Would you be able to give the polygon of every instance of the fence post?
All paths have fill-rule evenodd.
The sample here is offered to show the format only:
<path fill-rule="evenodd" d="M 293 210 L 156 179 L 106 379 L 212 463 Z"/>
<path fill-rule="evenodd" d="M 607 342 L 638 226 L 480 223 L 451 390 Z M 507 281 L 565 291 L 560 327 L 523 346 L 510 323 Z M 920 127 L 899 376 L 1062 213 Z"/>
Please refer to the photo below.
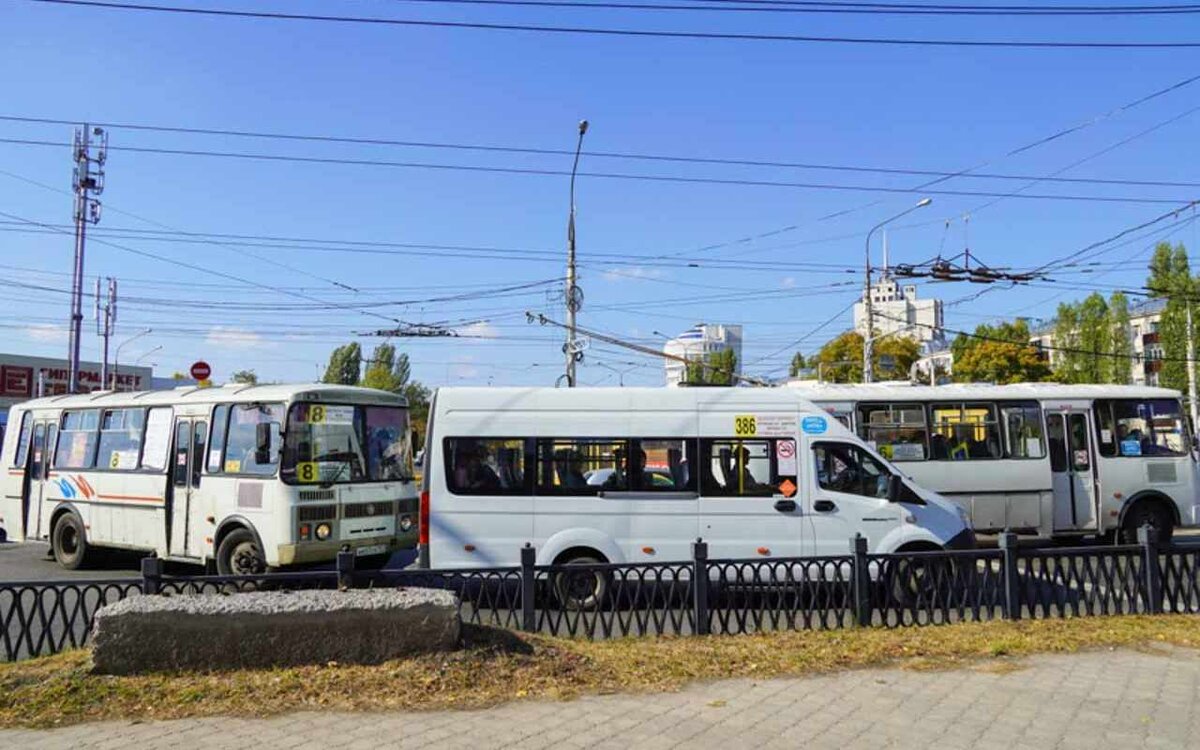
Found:
<path fill-rule="evenodd" d="M 855 620 L 856 624 L 861 627 L 869 627 L 872 623 L 871 584 L 868 556 L 868 540 L 857 532 L 854 537 L 850 539 L 850 548 L 852 555 L 852 584 Z"/>
<path fill-rule="evenodd" d="M 692 545 L 693 567 L 692 576 L 695 629 L 696 635 L 709 635 L 711 631 L 710 614 L 708 598 L 709 590 L 708 557 L 708 545 L 700 537 Z"/>
<path fill-rule="evenodd" d="M 355 560 L 355 553 L 351 551 L 339 551 L 336 560 L 336 569 L 339 589 L 345 590 L 353 588 L 354 584 Z"/>
<path fill-rule="evenodd" d="M 535 607 L 536 585 L 535 569 L 536 555 L 536 550 L 529 542 L 520 551 L 521 570 L 520 574 L 522 621 L 522 630 L 533 633 L 537 628 Z"/>
<path fill-rule="evenodd" d="M 1020 585 L 1018 563 L 1018 538 L 1016 534 L 1007 530 L 999 536 L 999 546 L 1003 554 L 1002 567 L 1003 601 L 1002 605 L 1004 619 L 1013 620 L 1021 620 L 1022 610 L 1020 599 Z"/>
<path fill-rule="evenodd" d="M 156 595 L 160 593 L 161 586 L 161 582 L 164 572 L 164 562 L 161 558 L 153 557 L 146 557 L 141 559 L 142 588 L 142 593 L 146 595 Z"/>
<path fill-rule="evenodd" d="M 1151 614 L 1159 614 L 1163 613 L 1162 588 L 1162 573 L 1159 562 L 1159 543 L 1158 530 L 1148 525 L 1143 525 L 1138 530 L 1138 542 L 1142 546 L 1147 610 Z"/>

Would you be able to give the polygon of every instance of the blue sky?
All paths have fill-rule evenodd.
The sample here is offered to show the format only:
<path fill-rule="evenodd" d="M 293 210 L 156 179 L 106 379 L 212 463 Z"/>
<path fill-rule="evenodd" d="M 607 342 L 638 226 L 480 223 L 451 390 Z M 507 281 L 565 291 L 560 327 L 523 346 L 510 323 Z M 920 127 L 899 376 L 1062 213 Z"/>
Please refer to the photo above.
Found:
<path fill-rule="evenodd" d="M 1004 153 L 1199 73 L 1200 55 L 1188 50 L 1008 50 L 615 38 L 186 17 L 13 2 L 0 5 L 0 115 L 570 150 L 579 118 L 591 121 L 585 150 L 952 171 L 987 162 L 988 173 L 1045 176 L 1200 105 L 1200 81 L 1013 158 Z M 562 317 L 547 288 L 565 271 L 559 256 L 447 257 L 449 251 L 409 249 L 417 255 L 371 254 L 110 238 L 112 242 L 289 291 L 275 292 L 91 243 L 86 274 L 119 277 L 123 298 L 116 341 L 154 329 L 122 352 L 123 361 L 145 355 L 164 374 L 205 358 L 219 380 L 244 367 L 276 381 L 312 380 L 332 347 L 387 323 L 346 306 L 378 303 L 385 316 L 416 322 L 455 321 L 464 337 L 398 341 L 413 360 L 415 376 L 430 384 L 551 384 L 561 371 L 560 333 L 524 322 L 525 309 Z M 586 300 L 579 324 L 650 345 L 699 321 L 744 324 L 746 371 L 779 376 L 795 348 L 808 353 L 851 322 L 848 313 L 795 347 L 789 347 L 854 300 L 867 228 L 917 201 L 921 194 L 584 178 L 577 185 L 579 259 Z M 549 170 L 570 169 L 569 157 L 305 143 L 113 129 L 99 231 L 155 228 L 128 213 L 180 230 L 356 242 L 558 251 L 565 247 L 566 177 L 173 156 L 122 151 L 116 147 L 152 147 Z M 1159 41 L 1186 39 L 1194 17 L 1060 19 L 836 17 L 431 6 L 386 0 L 256 3 L 230 1 L 209 6 L 455 20 L 822 35 Z M 917 262 L 966 247 L 990 265 L 1029 267 L 1060 257 L 1167 211 L 1172 204 L 1006 199 L 976 212 L 986 198 L 934 194 L 934 202 L 889 232 L 893 261 Z M 1 231 L 0 351 L 63 356 L 72 238 L 66 234 Z M 1065 177 L 1173 181 L 1195 180 L 1197 116 L 1189 115 L 1061 174 Z M 915 176 L 631 161 L 584 156 L 580 171 L 909 188 L 923 180 Z M 968 329 L 992 316 L 1050 316 L 1057 301 L 1087 292 L 1038 288 L 1003 289 L 946 308 L 947 326 Z M 1103 275 L 1060 274 L 1053 284 L 1139 285 L 1149 247 L 1160 237 L 1195 245 L 1195 224 L 1187 223 L 1108 251 Z M 585 384 L 631 384 L 661 384 L 661 361 L 594 342 L 579 375 Z M 0 170 L 66 190 L 72 177 L 69 149 L 0 143 Z M 70 197 L 0 174 L 0 211 L 50 225 L 70 222 Z M 1195 188 L 1042 183 L 1027 192 L 1183 201 L 1197 197 Z M 70 141 L 71 127 L 0 122 L 0 138 Z M 1024 183 L 960 176 L 936 190 L 1009 192 Z M 471 300 L 412 302 L 540 281 L 547 285 Z M 962 283 L 921 288 L 950 302 L 982 290 Z M 83 356 L 97 359 L 100 345 L 88 320 Z M 342 307 L 312 311 L 301 297 Z"/>

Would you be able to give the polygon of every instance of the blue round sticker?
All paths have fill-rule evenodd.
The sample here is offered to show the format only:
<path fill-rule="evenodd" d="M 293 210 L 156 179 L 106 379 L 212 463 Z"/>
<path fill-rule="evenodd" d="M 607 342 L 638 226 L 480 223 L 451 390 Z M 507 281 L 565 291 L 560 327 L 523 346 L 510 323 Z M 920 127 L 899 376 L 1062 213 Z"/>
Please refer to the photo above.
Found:
<path fill-rule="evenodd" d="M 809 434 L 822 434 L 826 432 L 827 428 L 827 422 L 824 417 L 816 416 L 809 416 L 804 418 L 801 423 L 801 427 L 804 433 Z"/>

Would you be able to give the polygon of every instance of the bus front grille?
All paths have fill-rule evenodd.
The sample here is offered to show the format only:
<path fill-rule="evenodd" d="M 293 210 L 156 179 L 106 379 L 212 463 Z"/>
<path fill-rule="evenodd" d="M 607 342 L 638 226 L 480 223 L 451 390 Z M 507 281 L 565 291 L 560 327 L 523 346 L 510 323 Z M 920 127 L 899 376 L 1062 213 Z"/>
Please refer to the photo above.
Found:
<path fill-rule="evenodd" d="M 336 519 L 336 505 L 321 505 L 319 506 L 302 506 L 297 508 L 298 521 L 305 522 L 311 522 Z"/>
<path fill-rule="evenodd" d="M 394 503 L 390 501 L 381 501 L 379 502 L 374 502 L 354 504 L 344 506 L 343 513 L 343 518 L 361 518 L 392 515 L 394 512 Z"/>
<path fill-rule="evenodd" d="M 301 490 L 298 495 L 300 501 L 315 501 L 326 500 L 331 501 L 336 499 L 336 494 L 335 490 L 330 489 L 326 490 Z"/>

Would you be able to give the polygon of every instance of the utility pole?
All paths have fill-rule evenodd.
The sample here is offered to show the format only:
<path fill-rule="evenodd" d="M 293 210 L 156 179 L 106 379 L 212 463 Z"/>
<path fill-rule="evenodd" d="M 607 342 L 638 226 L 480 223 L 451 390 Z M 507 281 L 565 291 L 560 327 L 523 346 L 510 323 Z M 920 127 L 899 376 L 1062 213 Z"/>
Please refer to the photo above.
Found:
<path fill-rule="evenodd" d="M 110 382 L 108 360 L 110 338 L 112 336 L 117 314 L 117 280 L 112 277 L 107 277 L 107 294 L 104 304 L 101 306 L 101 287 L 100 278 L 96 279 L 95 294 L 95 310 L 97 333 L 102 339 L 101 389 L 116 390 L 115 374 Z"/>
<path fill-rule="evenodd" d="M 83 316 L 82 309 L 86 225 L 98 223 L 100 216 L 100 203 L 93 195 L 102 194 L 104 185 L 104 165 L 107 149 L 107 133 L 101 128 L 84 124 L 76 129 L 73 149 L 75 165 L 73 177 L 75 236 L 69 346 L 68 358 L 69 364 L 68 393 L 77 393 L 79 388 L 80 348 Z M 90 151 L 96 145 L 96 156 Z"/>
<path fill-rule="evenodd" d="M 588 120 L 582 120 L 578 127 L 578 139 L 570 181 L 570 208 L 567 237 L 568 241 L 568 258 L 565 296 L 567 332 L 566 341 L 563 348 L 565 356 L 565 379 L 568 389 L 576 386 L 576 365 L 582 358 L 582 351 L 576 337 L 576 314 L 582 306 L 583 298 L 582 290 L 576 285 L 575 188 L 575 180 L 584 136 L 588 128 Z"/>
<path fill-rule="evenodd" d="M 915 210 L 927 206 L 932 202 L 932 198 L 923 198 L 915 205 L 877 224 L 868 233 L 866 239 L 865 275 L 864 301 L 866 322 L 866 333 L 863 343 L 863 383 L 873 383 L 874 372 L 873 368 L 874 326 L 873 306 L 871 292 L 872 286 L 870 247 L 871 237 L 875 231 Z"/>

